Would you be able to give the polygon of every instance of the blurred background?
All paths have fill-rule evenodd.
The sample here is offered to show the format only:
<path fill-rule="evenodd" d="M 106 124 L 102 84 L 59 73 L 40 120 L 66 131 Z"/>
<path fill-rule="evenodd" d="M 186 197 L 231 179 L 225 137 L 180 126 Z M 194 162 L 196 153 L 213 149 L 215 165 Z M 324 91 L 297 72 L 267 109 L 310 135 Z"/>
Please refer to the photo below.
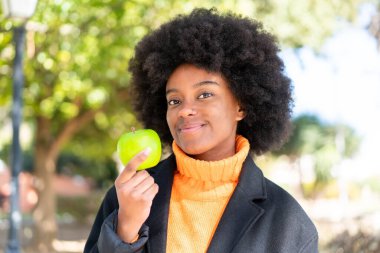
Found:
<path fill-rule="evenodd" d="M 117 138 L 133 126 L 139 126 L 130 105 L 128 62 L 132 56 L 134 47 L 143 36 L 177 14 L 188 13 L 196 7 L 217 8 L 223 12 L 228 10 L 262 21 L 265 28 L 277 36 L 287 73 L 293 81 L 295 102 L 293 119 L 294 127 L 293 135 L 281 150 L 255 158 L 265 175 L 288 190 L 301 204 L 316 224 L 320 235 L 320 252 L 380 252 L 380 157 L 377 153 L 380 137 L 380 0 L 213 0 L 209 1 L 163 0 L 39 0 L 35 11 L 29 19 L 12 19 L 4 15 L 0 16 L 0 252 L 18 252 L 8 250 L 19 247 L 22 252 L 81 252 L 104 193 L 112 184 L 118 172 L 118 162 L 115 156 Z M 22 158 L 12 163 L 16 151 L 12 147 L 12 120 L 14 110 L 22 111 L 19 134 Z M 22 44 L 23 62 L 16 64 L 17 46 L 13 41 L 21 27 L 25 27 Z M 24 73 L 23 88 L 16 87 L 16 68 Z M 19 192 L 18 205 L 12 204 L 12 191 L 16 185 Z M 14 95 L 17 89 L 21 92 L 21 108 L 16 108 Z M 7 3 L 22 5 L 18 0 L 5 0 L 0 13 L 5 13 Z M 19 163 L 20 171 L 11 173 L 15 163 Z"/>

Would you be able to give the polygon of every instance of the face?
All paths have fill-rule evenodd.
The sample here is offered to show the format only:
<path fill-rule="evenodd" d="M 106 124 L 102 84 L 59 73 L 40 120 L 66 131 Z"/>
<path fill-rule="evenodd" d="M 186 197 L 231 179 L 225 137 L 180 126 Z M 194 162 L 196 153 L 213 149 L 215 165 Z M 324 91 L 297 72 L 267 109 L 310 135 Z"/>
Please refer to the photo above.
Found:
<path fill-rule="evenodd" d="M 226 158 L 235 154 L 235 142 L 237 126 L 238 121 L 244 118 L 244 113 L 236 99 L 229 88 L 227 81 L 223 78 L 221 74 L 208 72 L 206 70 L 187 64 L 179 66 L 171 75 L 168 80 L 166 87 L 167 111 L 167 122 L 171 133 L 178 146 L 186 153 L 196 159 L 210 161 L 220 160 Z"/>

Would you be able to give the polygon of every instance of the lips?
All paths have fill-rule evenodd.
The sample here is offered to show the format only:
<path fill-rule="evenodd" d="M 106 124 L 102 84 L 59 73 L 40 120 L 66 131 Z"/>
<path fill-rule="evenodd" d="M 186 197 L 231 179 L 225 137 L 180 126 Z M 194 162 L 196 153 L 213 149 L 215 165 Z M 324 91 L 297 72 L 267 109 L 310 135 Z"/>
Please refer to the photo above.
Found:
<path fill-rule="evenodd" d="M 202 128 L 205 125 L 202 123 L 191 123 L 187 124 L 184 124 L 179 126 L 179 132 L 182 133 L 191 133 L 196 131 Z"/>

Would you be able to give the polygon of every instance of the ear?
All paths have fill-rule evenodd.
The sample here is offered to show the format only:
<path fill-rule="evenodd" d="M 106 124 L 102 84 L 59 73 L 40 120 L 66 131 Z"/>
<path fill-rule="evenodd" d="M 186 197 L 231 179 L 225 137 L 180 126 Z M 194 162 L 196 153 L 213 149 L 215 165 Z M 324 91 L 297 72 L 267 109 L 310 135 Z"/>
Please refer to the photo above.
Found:
<path fill-rule="evenodd" d="M 236 116 L 237 121 L 239 121 L 245 118 L 246 114 L 246 113 L 243 107 L 241 106 L 239 106 L 238 109 L 237 114 L 237 118 Z"/>

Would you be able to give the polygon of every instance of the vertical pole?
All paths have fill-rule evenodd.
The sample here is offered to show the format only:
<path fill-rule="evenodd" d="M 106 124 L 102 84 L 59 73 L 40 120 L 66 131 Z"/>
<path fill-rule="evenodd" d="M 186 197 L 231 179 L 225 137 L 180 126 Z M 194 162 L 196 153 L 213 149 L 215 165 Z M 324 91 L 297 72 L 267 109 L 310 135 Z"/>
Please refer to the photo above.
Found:
<path fill-rule="evenodd" d="M 19 136 L 21 122 L 22 120 L 22 94 L 24 81 L 23 68 L 23 56 L 25 36 L 25 29 L 24 24 L 14 29 L 13 39 L 15 47 L 15 55 L 13 69 L 13 93 L 12 116 L 12 127 L 13 131 L 12 144 L 12 153 L 11 166 L 12 170 L 11 189 L 9 223 L 9 235 L 6 253 L 20 253 L 20 243 L 19 236 L 21 224 L 21 216 L 19 200 L 20 200 L 19 193 L 19 176 L 22 166 L 22 155 Z"/>

